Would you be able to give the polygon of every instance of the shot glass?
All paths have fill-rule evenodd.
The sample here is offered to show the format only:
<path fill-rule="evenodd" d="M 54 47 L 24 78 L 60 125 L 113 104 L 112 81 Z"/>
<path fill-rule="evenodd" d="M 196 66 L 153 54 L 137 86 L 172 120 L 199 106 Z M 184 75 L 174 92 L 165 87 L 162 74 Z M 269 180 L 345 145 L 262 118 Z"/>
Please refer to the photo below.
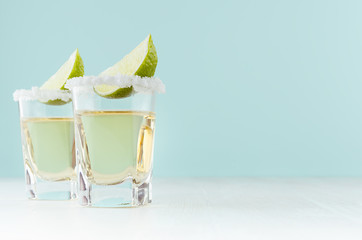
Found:
<path fill-rule="evenodd" d="M 75 133 L 79 203 L 84 206 L 107 207 L 121 207 L 145 205 L 152 201 L 152 187 L 151 180 L 152 176 L 155 123 L 155 93 L 152 88 L 147 91 L 134 91 L 140 88 L 127 84 L 128 89 L 133 91 L 132 95 L 113 99 L 100 96 L 95 92 L 94 87 L 100 82 L 105 82 L 114 86 L 125 87 L 124 78 L 108 78 L 108 82 L 101 78 L 84 77 L 70 82 L 72 93 L 75 122 Z"/>
<path fill-rule="evenodd" d="M 18 102 L 20 115 L 21 137 L 24 164 L 25 170 L 26 192 L 29 199 L 53 200 L 66 200 L 76 198 L 75 149 L 73 116 L 72 105 L 70 102 L 71 95 L 69 91 L 43 90 L 34 88 L 30 90 L 17 90 L 14 94 L 14 100 Z"/>

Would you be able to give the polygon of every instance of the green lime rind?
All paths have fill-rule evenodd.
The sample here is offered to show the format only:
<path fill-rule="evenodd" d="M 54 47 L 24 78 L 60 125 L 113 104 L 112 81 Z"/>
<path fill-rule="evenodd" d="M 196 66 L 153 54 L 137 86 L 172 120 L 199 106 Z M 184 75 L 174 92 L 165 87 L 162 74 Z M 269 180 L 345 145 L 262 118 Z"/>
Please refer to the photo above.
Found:
<path fill-rule="evenodd" d="M 41 101 L 43 103 L 49 105 L 63 105 L 68 103 L 72 101 L 73 100 L 65 101 L 64 101 L 60 99 L 56 99 L 54 100 L 50 100 L 45 102 Z"/>
<path fill-rule="evenodd" d="M 110 90 L 113 91 L 109 94 L 104 94 L 99 92 L 99 88 L 97 91 L 96 87 L 94 87 L 94 91 L 100 96 L 105 98 L 114 99 L 125 98 L 131 96 L 133 93 L 133 88 L 132 86 L 127 88 L 120 88 L 116 86 L 114 86 L 114 89 L 116 90 Z"/>
<path fill-rule="evenodd" d="M 149 45 L 148 51 L 145 58 L 144 59 L 139 68 L 134 74 L 135 75 L 142 77 L 153 77 L 156 70 L 157 64 L 158 62 L 158 58 L 155 46 L 154 46 L 151 35 L 149 35 L 149 42 L 148 47 Z"/>
<path fill-rule="evenodd" d="M 84 76 L 84 63 L 79 53 L 78 49 L 76 49 L 76 56 L 75 63 L 71 72 L 68 77 L 64 83 L 61 88 L 61 90 L 67 90 L 69 89 L 65 88 L 65 83 L 66 85 L 67 80 L 76 77 L 80 77 Z"/>

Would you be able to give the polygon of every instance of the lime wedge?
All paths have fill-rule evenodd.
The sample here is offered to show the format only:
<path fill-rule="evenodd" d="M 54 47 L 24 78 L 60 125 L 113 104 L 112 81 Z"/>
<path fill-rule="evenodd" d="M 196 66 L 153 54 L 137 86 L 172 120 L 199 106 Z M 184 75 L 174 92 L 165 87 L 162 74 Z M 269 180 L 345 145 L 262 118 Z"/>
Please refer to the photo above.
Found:
<path fill-rule="evenodd" d="M 83 61 L 79 54 L 78 49 L 76 49 L 71 55 L 67 61 L 59 68 L 57 72 L 53 75 L 42 85 L 40 89 L 64 90 L 68 90 L 63 86 L 65 85 L 67 80 L 74 77 L 80 77 L 84 75 L 84 66 Z"/>
<path fill-rule="evenodd" d="M 68 79 L 75 77 L 80 77 L 84 75 L 84 66 L 82 58 L 80 57 L 78 49 L 76 49 L 71 55 L 67 61 L 59 68 L 57 72 L 48 79 L 40 88 L 40 89 L 47 90 L 66 90 L 65 85 Z M 58 100 L 53 100 L 43 103 L 54 105 L 59 105 L 67 103 L 61 100 L 57 99 Z"/>
<path fill-rule="evenodd" d="M 143 77 L 152 77 L 155 72 L 158 60 L 156 50 L 152 40 L 151 35 L 148 35 L 146 39 L 143 41 L 133 50 L 121 60 L 111 67 L 102 72 L 99 76 L 114 76 L 118 74 L 131 75 L 137 75 Z M 110 98 L 121 98 L 129 96 L 132 92 L 133 88 L 132 87 L 126 88 L 120 88 L 116 86 L 104 85 L 99 85 L 94 87 L 95 92 L 99 95 L 103 97 Z"/>

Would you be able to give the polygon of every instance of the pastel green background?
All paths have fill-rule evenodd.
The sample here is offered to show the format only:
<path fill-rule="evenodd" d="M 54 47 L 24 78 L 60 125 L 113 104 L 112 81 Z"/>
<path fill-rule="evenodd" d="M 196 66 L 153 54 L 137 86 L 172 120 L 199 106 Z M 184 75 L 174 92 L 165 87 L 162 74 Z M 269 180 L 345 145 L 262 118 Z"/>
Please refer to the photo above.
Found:
<path fill-rule="evenodd" d="M 86 75 L 96 75 L 119 60 L 151 32 L 159 55 L 159 63 L 156 74 L 163 80 L 167 87 L 167 93 L 157 98 L 157 126 L 155 156 L 155 176 L 362 176 L 362 2 L 345 0 L 322 0 L 292 1 L 288 0 L 200 1 L 76 1 L 72 0 L 52 1 L 0 1 L 0 67 L 1 139 L 0 176 L 5 177 L 23 176 L 23 169 L 17 104 L 12 99 L 12 93 L 16 89 L 40 85 L 52 75 L 77 47 L 85 63 Z"/>

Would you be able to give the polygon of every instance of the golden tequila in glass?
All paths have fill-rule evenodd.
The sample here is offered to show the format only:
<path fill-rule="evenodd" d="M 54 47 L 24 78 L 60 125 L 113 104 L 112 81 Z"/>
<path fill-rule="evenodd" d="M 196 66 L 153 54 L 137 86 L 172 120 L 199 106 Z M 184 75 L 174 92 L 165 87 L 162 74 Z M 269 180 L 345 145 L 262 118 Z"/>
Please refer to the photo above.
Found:
<path fill-rule="evenodd" d="M 23 156 L 25 169 L 25 175 L 28 198 L 32 199 L 55 200 L 64 200 L 76 198 L 76 173 L 75 169 L 76 165 L 75 152 L 74 129 L 74 125 L 72 105 L 69 101 L 71 96 L 69 92 L 65 91 L 60 91 L 33 89 L 31 90 L 19 90 L 17 93 L 19 106 Z M 55 97 L 50 100 L 59 99 L 64 99 L 63 104 L 48 104 L 48 100 L 49 96 Z"/>
<path fill-rule="evenodd" d="M 150 182 L 152 166 L 155 116 L 154 112 L 130 111 L 80 111 L 75 113 L 76 123 L 77 143 L 81 148 L 81 167 L 85 176 L 81 176 L 80 186 L 85 191 L 85 180 L 82 179 L 86 177 L 87 181 L 94 186 L 109 186 L 127 183 L 137 187 L 137 201 L 146 195 L 146 198 L 139 204 L 143 204 L 151 201 L 151 195 L 148 191 Z M 111 204 L 119 199 L 108 198 L 106 201 L 93 201 L 93 206 L 102 206 Z M 132 196 L 128 195 L 129 199 L 125 199 L 124 205 L 139 205 L 132 198 Z"/>
<path fill-rule="evenodd" d="M 76 156 L 77 161 L 76 168 L 78 184 L 78 195 L 79 203 L 84 206 L 109 207 L 121 207 L 145 205 L 152 201 L 152 184 L 153 154 L 155 130 L 155 94 L 152 90 L 147 92 L 135 92 L 129 96 L 115 99 L 99 96 L 94 90 L 93 80 L 99 79 L 90 77 L 91 81 L 87 81 L 87 76 L 79 81 L 75 80 L 72 88 L 75 134 Z"/>

